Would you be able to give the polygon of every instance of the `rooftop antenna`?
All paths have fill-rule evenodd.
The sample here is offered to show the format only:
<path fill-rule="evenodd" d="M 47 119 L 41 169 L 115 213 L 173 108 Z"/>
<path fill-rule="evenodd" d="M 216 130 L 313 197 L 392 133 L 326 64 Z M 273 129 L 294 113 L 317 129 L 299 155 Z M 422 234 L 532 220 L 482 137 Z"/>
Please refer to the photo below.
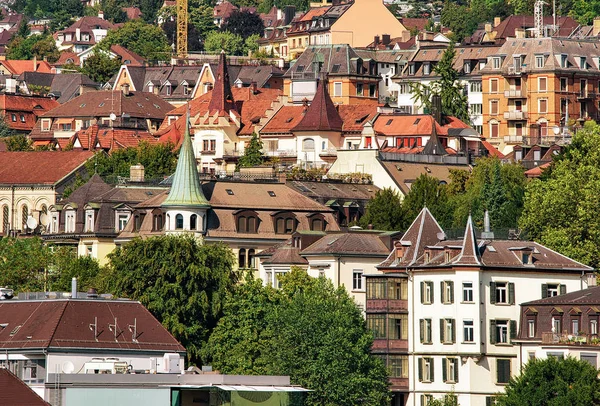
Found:
<path fill-rule="evenodd" d="M 114 320 L 114 324 L 110 324 L 108 325 L 110 332 L 111 330 L 114 334 L 114 338 L 116 342 L 118 341 L 117 339 L 118 335 L 117 330 L 117 319 L 115 316 Z"/>
<path fill-rule="evenodd" d="M 94 323 L 90 324 L 89 325 L 90 330 L 94 332 L 94 338 L 97 342 L 98 341 L 97 336 L 98 338 L 97 327 L 97 317 L 94 318 Z"/>
<path fill-rule="evenodd" d="M 129 330 L 132 334 L 132 342 L 138 343 L 137 337 L 138 339 L 137 330 L 137 318 L 134 318 L 134 324 L 132 325 L 128 325 L 128 328 Z"/>

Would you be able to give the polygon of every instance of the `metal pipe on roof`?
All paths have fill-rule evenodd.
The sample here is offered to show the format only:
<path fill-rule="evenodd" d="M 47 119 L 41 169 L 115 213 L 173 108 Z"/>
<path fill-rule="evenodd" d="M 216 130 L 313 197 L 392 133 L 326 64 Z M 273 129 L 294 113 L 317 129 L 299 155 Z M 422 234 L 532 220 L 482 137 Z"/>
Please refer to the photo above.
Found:
<path fill-rule="evenodd" d="M 75 277 L 72 278 L 71 294 L 71 298 L 73 299 L 77 299 L 77 278 Z"/>

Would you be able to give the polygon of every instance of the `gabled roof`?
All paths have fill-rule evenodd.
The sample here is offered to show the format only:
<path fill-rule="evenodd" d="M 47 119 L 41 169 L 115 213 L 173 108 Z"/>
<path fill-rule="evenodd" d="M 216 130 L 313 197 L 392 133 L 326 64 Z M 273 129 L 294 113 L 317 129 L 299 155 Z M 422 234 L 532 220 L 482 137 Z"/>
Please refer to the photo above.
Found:
<path fill-rule="evenodd" d="M 26 384 L 10 371 L 2 367 L 0 370 L 0 404 L 8 405 L 39 406 L 50 406 L 50 404 L 46 402 Z"/>
<path fill-rule="evenodd" d="M 173 179 L 171 189 L 167 197 L 162 204 L 163 207 L 183 207 L 206 208 L 211 206 L 203 194 L 199 179 L 196 160 L 189 132 L 189 112 L 186 116 L 186 123 L 183 142 L 180 150 L 176 170 Z"/>
<path fill-rule="evenodd" d="M 90 351 L 123 350 L 138 352 L 185 352 L 184 348 L 141 303 L 133 301 L 95 300 L 14 300 L 0 301 L 0 320 L 8 325 L 0 330 L 0 350 L 19 349 L 32 349 L 43 350 L 53 348 L 57 349 L 65 347 L 83 349 Z M 122 333 L 115 336 L 106 328 L 98 328 L 96 338 L 89 325 L 96 321 L 98 327 L 114 323 L 116 317 L 118 321 L 118 328 Z M 135 341 L 126 326 L 135 322 L 137 329 L 137 337 Z"/>
<path fill-rule="evenodd" d="M 110 46 L 110 51 L 120 57 L 122 64 L 133 66 L 143 66 L 145 61 L 143 57 L 132 51 L 118 44 L 114 44 Z"/>
<path fill-rule="evenodd" d="M 108 151 L 121 148 L 134 147 L 138 146 L 142 141 L 151 144 L 159 143 L 159 139 L 148 132 L 143 130 L 131 128 L 103 127 L 95 124 L 74 134 L 71 141 L 75 149 L 80 148 L 86 150 L 93 150 L 102 149 Z M 80 145 L 75 145 L 77 140 Z"/>
<path fill-rule="evenodd" d="M 52 66 L 47 62 L 43 60 L 0 60 L 0 64 L 4 65 L 9 72 L 13 75 L 17 76 L 27 71 L 31 72 L 52 73 Z"/>
<path fill-rule="evenodd" d="M 390 248 L 384 243 L 379 234 L 371 232 L 346 232 L 344 233 L 332 233 L 325 236 L 301 251 L 300 255 L 307 256 L 325 256 L 333 254 L 338 254 L 362 256 L 367 256 L 386 257 L 389 253 Z"/>
<path fill-rule="evenodd" d="M 60 201 L 59 204 L 75 203 L 77 206 L 81 207 L 95 198 L 107 192 L 113 188 L 113 186 L 106 184 L 98 174 L 94 174 L 86 183 L 78 188 L 67 198 Z"/>
<path fill-rule="evenodd" d="M 342 132 L 343 122 L 334 104 L 330 97 L 327 89 L 328 85 L 326 80 L 320 80 L 317 88 L 316 93 L 304 116 L 296 126 L 292 130 L 293 132 L 304 131 L 335 131 Z"/>
<path fill-rule="evenodd" d="M 89 151 L 66 151 L 62 152 L 54 151 L 36 151 L 34 152 L 0 152 L 0 184 L 9 185 L 25 184 L 30 185 L 40 184 L 55 185 L 63 179 L 85 164 L 94 154 Z"/>
<path fill-rule="evenodd" d="M 229 78 L 229 73 L 227 69 L 227 65 L 225 52 L 222 51 L 219 58 L 219 63 L 216 74 L 215 81 L 209 102 L 208 111 L 211 114 L 216 111 L 220 113 L 228 113 L 232 110 L 236 110 L 235 102 L 231 90 L 231 86 Z"/>
<path fill-rule="evenodd" d="M 536 300 L 522 304 L 522 306 L 541 305 L 553 306 L 558 305 L 600 305 L 600 286 L 594 286 L 589 288 L 556 296 Z"/>
<path fill-rule="evenodd" d="M 469 215 L 466 227 L 465 234 L 460 255 L 458 257 L 454 262 L 454 264 L 459 265 L 481 265 L 480 255 L 474 228 L 472 219 L 471 215 Z"/>

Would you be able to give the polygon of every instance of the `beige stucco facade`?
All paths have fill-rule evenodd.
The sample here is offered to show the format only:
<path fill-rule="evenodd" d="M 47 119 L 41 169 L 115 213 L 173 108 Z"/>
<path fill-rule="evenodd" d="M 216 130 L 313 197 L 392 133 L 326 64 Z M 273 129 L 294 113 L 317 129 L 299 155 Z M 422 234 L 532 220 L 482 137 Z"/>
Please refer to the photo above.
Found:
<path fill-rule="evenodd" d="M 331 44 L 348 44 L 353 47 L 364 47 L 373 42 L 375 36 L 380 36 L 387 33 L 392 38 L 401 36 L 407 30 L 403 25 L 387 8 L 381 0 L 355 0 L 354 4 L 343 14 L 339 18 L 331 27 Z"/>
<path fill-rule="evenodd" d="M 10 230 L 19 231 L 25 231 L 24 225 L 29 216 L 33 217 L 39 224 L 46 228 L 49 223 L 48 208 L 56 202 L 56 192 L 54 187 L 46 185 L 16 186 L 10 186 L 6 185 L 0 187 L 0 214 L 2 220 L 0 222 L 0 229 L 3 234 Z"/>

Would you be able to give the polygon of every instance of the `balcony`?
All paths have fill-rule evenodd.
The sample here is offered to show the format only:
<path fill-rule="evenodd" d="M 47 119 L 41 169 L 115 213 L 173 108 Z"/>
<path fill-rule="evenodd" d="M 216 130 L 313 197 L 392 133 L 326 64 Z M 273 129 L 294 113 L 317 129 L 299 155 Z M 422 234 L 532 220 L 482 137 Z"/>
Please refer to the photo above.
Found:
<path fill-rule="evenodd" d="M 560 345 L 575 345 L 579 346 L 586 345 L 591 345 L 596 346 L 600 345 L 600 340 L 597 335 L 587 334 L 572 335 L 570 334 L 562 333 L 542 332 L 542 344 L 545 345 L 553 344 Z"/>
<path fill-rule="evenodd" d="M 504 112 L 504 119 L 507 120 L 516 120 L 518 121 L 523 120 L 527 120 L 528 116 L 528 113 L 524 111 L 520 111 L 514 110 L 516 111 L 510 111 Z"/>
<path fill-rule="evenodd" d="M 527 91 L 523 88 L 519 89 L 505 90 L 504 93 L 505 97 L 511 99 L 523 99 L 527 97 Z"/>
<path fill-rule="evenodd" d="M 505 143 L 514 144 L 519 144 L 523 142 L 524 137 L 521 135 L 507 135 L 505 136 L 504 137 L 504 141 Z"/>
<path fill-rule="evenodd" d="M 281 150 L 263 151 L 263 155 L 270 157 L 289 158 L 293 158 L 297 157 L 297 153 L 296 150 L 292 149 L 288 149 L 286 150 Z"/>
<path fill-rule="evenodd" d="M 593 92 L 581 91 L 577 94 L 577 100 L 582 101 L 595 99 L 597 95 L 597 94 Z"/>
<path fill-rule="evenodd" d="M 333 148 L 329 148 L 324 150 L 319 153 L 319 156 L 324 157 L 336 157 L 337 155 L 337 149 Z"/>
<path fill-rule="evenodd" d="M 408 301 L 400 299 L 367 299 L 366 307 L 369 313 L 396 312 L 408 310 Z"/>

